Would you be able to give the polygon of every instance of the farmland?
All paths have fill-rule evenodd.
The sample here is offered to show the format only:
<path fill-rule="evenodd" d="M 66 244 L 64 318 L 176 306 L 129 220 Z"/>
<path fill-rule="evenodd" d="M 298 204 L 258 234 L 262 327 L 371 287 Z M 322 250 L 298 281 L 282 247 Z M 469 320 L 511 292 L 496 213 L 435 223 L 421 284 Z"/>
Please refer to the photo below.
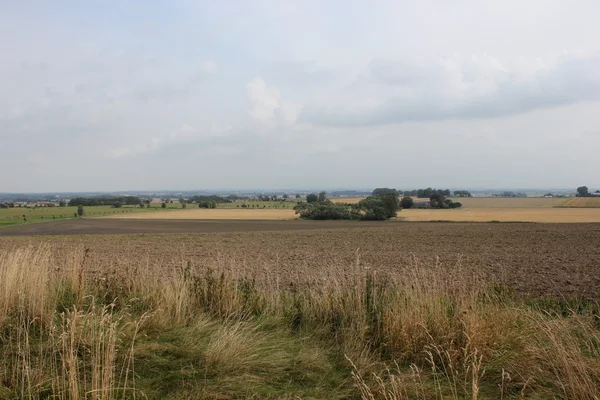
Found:
<path fill-rule="evenodd" d="M 422 221 L 490 222 L 529 222 L 552 223 L 589 222 L 600 222 L 600 209 L 585 208 L 559 208 L 555 206 L 567 200 L 563 199 L 542 198 L 467 198 L 458 200 L 464 203 L 463 208 L 442 210 L 434 209 L 405 209 L 398 213 L 398 220 L 411 222 Z M 264 219 L 271 220 L 276 219 L 285 220 L 298 218 L 291 208 L 263 208 L 251 209 L 238 207 L 226 209 L 200 209 L 194 208 L 180 211 L 176 213 L 170 212 L 159 212 L 143 214 L 111 214 L 106 216 L 111 218 L 195 220 L 228 219 Z M 344 201 L 353 201 L 347 197 Z"/>
<path fill-rule="evenodd" d="M 564 198 L 546 198 L 540 197 L 518 198 L 494 197 L 475 197 L 467 198 L 453 197 L 453 199 L 462 203 L 464 208 L 547 208 L 563 204 L 568 199 Z M 350 197 L 346 198 L 336 198 L 331 200 L 337 203 L 344 203 L 355 204 L 364 198 L 357 197 Z M 414 198 L 415 201 L 427 201 L 427 198 Z"/>
<path fill-rule="evenodd" d="M 596 321 L 599 310 L 595 300 L 600 298 L 600 224 L 509 224 L 316 221 L 168 221 L 90 218 L 24 225 L 14 230 L 70 225 L 71 236 L 0 236 L 0 378 L 0 398 L 43 397 L 73 398 L 78 393 L 106 392 L 124 398 L 311 398 L 332 399 L 527 398 L 594 398 L 600 379 L 598 356 L 589 346 L 600 339 Z M 122 227 L 121 234 L 98 234 L 107 223 Z M 126 233 L 131 226 L 146 227 L 146 233 Z"/>
<path fill-rule="evenodd" d="M 5 226 L 18 225 L 26 223 L 43 222 L 73 218 L 77 212 L 77 207 L 65 206 L 67 207 L 35 207 L 27 208 L 23 207 L 9 208 L 0 208 L 0 227 Z M 134 213 L 143 213 L 159 211 L 165 211 L 159 206 L 154 206 L 150 208 L 141 208 L 134 206 L 124 206 L 120 208 L 114 208 L 110 206 L 96 206 L 84 208 L 86 217 L 97 217 L 115 215 L 128 215 Z M 167 208 L 169 210 L 181 208 L 180 204 L 169 204 Z"/>
<path fill-rule="evenodd" d="M 84 398 L 91 393 L 107 393 L 106 398 L 232 399 L 237 398 L 398 399 L 593 398 L 600 389 L 600 357 L 594 347 L 600 340 L 598 324 L 600 289 L 600 208 L 557 208 L 568 199 L 535 198 L 521 199 L 466 198 L 462 209 L 407 209 L 400 212 L 396 221 L 300 221 L 288 203 L 229 202 L 207 209 L 170 203 L 167 209 L 85 207 L 85 217 L 53 218 L 53 212 L 76 213 L 75 207 L 16 210 L 30 213 L 27 218 L 4 214 L 5 219 L 22 225 L 3 227 L 0 236 L 0 398 Z"/>
<path fill-rule="evenodd" d="M 176 211 L 174 212 L 163 212 L 151 213 L 129 214 L 115 214 L 107 216 L 109 218 L 146 219 L 176 219 L 174 220 L 199 219 L 203 220 L 210 219 L 243 220 L 279 220 L 296 219 L 297 217 L 294 210 L 289 208 L 268 208 L 264 209 L 260 208 L 255 209 L 231 208 L 201 209 L 197 208 Z"/>
<path fill-rule="evenodd" d="M 522 208 L 514 207 L 484 207 L 474 208 L 467 207 L 458 209 L 406 209 L 398 213 L 398 221 L 445 221 L 468 222 L 527 222 L 550 223 L 600 222 L 600 209 L 567 208 L 531 207 Z"/>
<path fill-rule="evenodd" d="M 600 208 L 600 196 L 596 197 L 575 197 L 571 198 L 567 201 L 557 205 L 558 207 L 573 208 Z"/>

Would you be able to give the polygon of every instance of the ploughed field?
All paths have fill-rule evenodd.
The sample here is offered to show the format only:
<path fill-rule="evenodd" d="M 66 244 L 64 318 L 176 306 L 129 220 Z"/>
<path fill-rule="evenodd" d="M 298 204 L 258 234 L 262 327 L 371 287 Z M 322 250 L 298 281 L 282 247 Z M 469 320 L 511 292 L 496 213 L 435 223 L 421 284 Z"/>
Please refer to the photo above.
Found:
<path fill-rule="evenodd" d="M 333 274 L 351 274 L 359 270 L 370 269 L 380 276 L 393 275 L 416 263 L 436 264 L 451 275 L 470 271 L 480 275 L 491 284 L 512 290 L 523 297 L 554 296 L 583 296 L 597 299 L 600 295 L 600 224 L 535 224 L 425 223 L 321 221 L 130 221 L 96 219 L 71 221 L 86 224 L 73 232 L 73 227 L 64 227 L 63 233 L 78 233 L 78 235 L 38 236 L 0 236 L 0 250 L 48 241 L 56 258 L 64 257 L 74 245 L 89 249 L 87 263 L 99 274 L 115 265 L 125 265 L 132 270 L 145 268 L 149 265 L 159 265 L 162 273 L 169 274 L 187 264 L 199 266 L 218 263 L 223 269 L 234 268 L 271 285 L 283 285 L 318 276 L 324 279 Z M 60 226 L 60 223 L 42 223 L 7 229 L 4 233 L 25 229 Z M 95 232 L 130 233 L 136 222 L 139 234 L 105 235 L 87 235 Z"/>

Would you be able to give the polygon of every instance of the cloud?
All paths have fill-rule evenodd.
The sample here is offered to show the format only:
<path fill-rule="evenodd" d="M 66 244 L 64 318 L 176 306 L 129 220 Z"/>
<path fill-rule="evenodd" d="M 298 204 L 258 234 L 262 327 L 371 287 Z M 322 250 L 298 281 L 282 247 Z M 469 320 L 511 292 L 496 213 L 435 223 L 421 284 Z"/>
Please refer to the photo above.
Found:
<path fill-rule="evenodd" d="M 263 79 L 255 78 L 247 84 L 247 93 L 252 105 L 250 112 L 251 117 L 259 121 L 267 121 L 275 117 L 275 112 L 280 106 L 280 94 L 277 87 L 267 85 Z"/>
<path fill-rule="evenodd" d="M 263 124 L 256 132 L 260 135 L 265 135 L 272 132 L 273 128 L 284 126 L 290 126 L 295 122 L 298 112 L 298 107 L 290 101 L 282 100 L 279 89 L 275 86 L 268 85 L 262 78 L 255 78 L 247 84 L 247 94 L 251 104 L 251 108 L 249 114 L 255 122 Z"/>
<path fill-rule="evenodd" d="M 179 144 L 190 145 L 206 142 L 228 136 L 232 131 L 232 127 L 228 125 L 213 124 L 203 129 L 197 129 L 184 122 L 178 128 L 171 131 L 165 137 L 156 137 L 147 142 L 126 147 L 120 147 L 109 150 L 105 155 L 109 158 L 118 158 L 133 157 L 141 155 L 154 153 L 165 147 Z M 219 145 L 219 151 L 223 151 L 224 145 Z"/>
<path fill-rule="evenodd" d="M 349 87 L 340 90 L 334 98 L 325 103 L 308 105 L 302 109 L 298 118 L 300 122 L 326 126 L 366 126 L 402 123 L 413 121 L 432 121 L 458 119 L 496 118 L 524 113 L 539 109 L 544 109 L 600 99 L 600 54 L 586 56 L 565 55 L 550 65 L 539 60 L 516 60 L 510 67 L 487 55 L 473 56 L 465 60 L 456 55 L 430 63 L 422 63 L 374 60 Z"/>

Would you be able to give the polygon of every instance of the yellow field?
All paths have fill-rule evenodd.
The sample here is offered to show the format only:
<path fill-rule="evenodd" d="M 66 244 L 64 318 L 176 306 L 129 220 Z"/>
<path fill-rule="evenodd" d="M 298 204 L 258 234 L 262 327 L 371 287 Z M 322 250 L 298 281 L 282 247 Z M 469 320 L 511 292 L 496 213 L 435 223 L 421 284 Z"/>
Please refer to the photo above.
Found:
<path fill-rule="evenodd" d="M 433 209 L 410 209 L 402 210 L 398 215 L 398 220 L 403 221 L 437 221 L 480 222 L 494 221 L 505 222 L 554 222 L 558 223 L 581 222 L 600 222 L 600 209 L 586 208 L 588 209 L 540 207 L 536 208 L 498 207 L 495 208 L 490 207 L 486 208 L 470 208 L 439 210 Z"/>
<path fill-rule="evenodd" d="M 184 209 L 186 210 L 145 213 L 122 215 L 116 215 L 105 218 L 146 219 L 164 219 L 183 220 L 188 219 L 211 220 L 284 220 L 297 219 L 294 209 Z"/>
<path fill-rule="evenodd" d="M 564 198 L 540 198 L 536 197 L 526 198 L 506 198 L 484 197 L 475 197 L 471 198 L 453 198 L 454 201 L 457 201 L 463 204 L 463 208 L 475 208 L 479 209 L 484 208 L 549 208 L 560 205 L 567 200 Z"/>
<path fill-rule="evenodd" d="M 568 207 L 589 208 L 600 208 L 600 197 L 574 197 L 569 199 L 558 206 L 563 207 Z"/>
<path fill-rule="evenodd" d="M 340 203 L 355 204 L 364 199 L 364 197 L 347 197 L 345 198 L 334 198 L 330 200 L 334 203 Z"/>

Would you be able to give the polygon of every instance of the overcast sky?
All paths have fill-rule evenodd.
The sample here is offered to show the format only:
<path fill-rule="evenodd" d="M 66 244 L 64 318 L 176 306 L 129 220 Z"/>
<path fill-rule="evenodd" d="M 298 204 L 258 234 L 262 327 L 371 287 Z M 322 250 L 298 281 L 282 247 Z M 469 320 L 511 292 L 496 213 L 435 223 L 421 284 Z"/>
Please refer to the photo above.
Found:
<path fill-rule="evenodd" d="M 460 188 L 600 186 L 600 2 L 536 0 L 466 1 L 213 1 L 6 1 L 0 2 L 0 192 L 169 189 L 266 188 L 366 188 L 385 186 L 403 189 L 431 186 Z"/>

